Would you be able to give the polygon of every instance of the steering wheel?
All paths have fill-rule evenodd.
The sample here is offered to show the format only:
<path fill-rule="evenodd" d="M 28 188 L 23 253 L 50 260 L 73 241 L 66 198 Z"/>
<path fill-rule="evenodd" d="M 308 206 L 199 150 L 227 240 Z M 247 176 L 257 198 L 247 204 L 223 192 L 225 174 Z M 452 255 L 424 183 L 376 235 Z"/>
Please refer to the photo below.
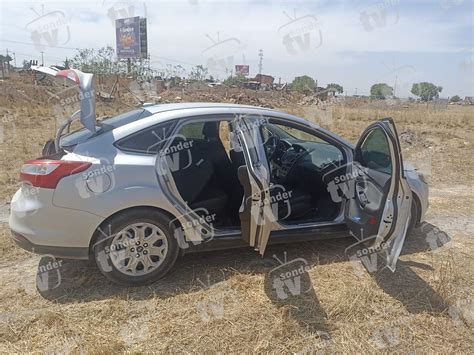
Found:
<path fill-rule="evenodd" d="M 310 154 L 315 149 L 305 150 L 307 149 L 303 149 L 296 152 L 290 153 L 287 151 L 284 155 L 281 160 L 284 161 L 286 160 L 286 167 L 284 173 L 281 177 L 285 181 L 289 180 L 292 175 L 294 172 L 295 168 L 298 164 L 297 163 L 303 158 Z M 288 155 L 292 155 L 291 157 Z"/>
<path fill-rule="evenodd" d="M 269 136 L 265 142 L 263 143 L 267 157 L 268 160 L 271 160 L 273 157 L 280 141 L 280 138 L 276 135 L 271 135 L 273 136 Z"/>

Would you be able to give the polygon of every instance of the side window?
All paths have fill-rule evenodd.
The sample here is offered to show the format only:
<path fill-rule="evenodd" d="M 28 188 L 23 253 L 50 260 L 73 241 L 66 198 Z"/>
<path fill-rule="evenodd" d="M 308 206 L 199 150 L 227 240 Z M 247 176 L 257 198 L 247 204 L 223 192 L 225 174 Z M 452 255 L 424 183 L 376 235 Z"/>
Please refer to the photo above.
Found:
<path fill-rule="evenodd" d="M 276 137 L 276 140 L 270 141 L 269 145 L 265 150 L 268 159 L 268 150 L 272 149 L 276 151 L 272 156 L 273 161 L 278 160 L 287 151 L 291 149 L 303 149 L 307 151 L 312 163 L 319 169 L 323 169 L 330 165 L 337 166 L 341 165 L 344 161 L 344 156 L 341 150 L 336 146 L 315 134 L 316 133 L 307 132 L 301 129 L 288 126 L 284 124 L 269 123 L 262 126 L 261 133 L 264 142 L 269 142 L 268 137 Z M 272 144 L 277 144 L 278 146 L 274 148 L 270 146 Z"/>
<path fill-rule="evenodd" d="M 316 136 L 303 131 L 296 128 L 291 127 L 282 125 L 273 125 L 279 128 L 294 138 L 304 141 L 311 142 L 321 143 L 325 144 L 329 144 L 329 143 L 322 139 Z"/>
<path fill-rule="evenodd" d="M 203 131 L 205 121 L 200 121 L 198 122 L 192 122 L 187 124 L 180 129 L 179 134 L 184 137 L 188 140 L 204 140 L 205 138 Z"/>
<path fill-rule="evenodd" d="M 362 165 L 371 169 L 388 174 L 392 174 L 392 169 L 390 153 L 390 147 L 385 134 L 380 128 L 376 128 L 370 132 L 364 140 L 360 147 L 360 156 Z"/>
<path fill-rule="evenodd" d="M 164 122 L 166 123 L 159 124 L 151 128 L 135 133 L 120 140 L 116 143 L 117 147 L 124 150 L 141 153 L 157 153 L 162 145 L 166 140 L 171 132 L 175 122 Z"/>

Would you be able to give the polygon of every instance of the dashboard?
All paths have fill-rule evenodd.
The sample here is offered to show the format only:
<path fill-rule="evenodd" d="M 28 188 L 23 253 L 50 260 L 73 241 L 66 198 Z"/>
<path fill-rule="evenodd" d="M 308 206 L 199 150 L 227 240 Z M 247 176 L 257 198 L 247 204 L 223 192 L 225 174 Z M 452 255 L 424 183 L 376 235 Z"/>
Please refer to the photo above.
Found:
<path fill-rule="evenodd" d="M 344 163 L 344 158 L 341 151 L 336 147 L 328 143 L 307 141 L 296 139 L 281 139 L 277 136 L 273 136 L 264 143 L 271 169 L 273 181 L 280 183 L 284 183 L 295 178 L 298 171 L 303 171 L 316 173 L 321 176 L 326 172 L 341 167 Z"/>

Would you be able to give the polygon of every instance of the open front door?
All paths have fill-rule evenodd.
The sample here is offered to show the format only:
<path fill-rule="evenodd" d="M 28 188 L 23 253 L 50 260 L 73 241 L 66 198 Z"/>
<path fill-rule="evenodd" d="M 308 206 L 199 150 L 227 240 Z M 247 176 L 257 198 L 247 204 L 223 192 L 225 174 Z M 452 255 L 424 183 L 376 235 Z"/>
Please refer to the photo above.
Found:
<path fill-rule="evenodd" d="M 348 183 L 349 189 L 353 192 L 352 197 L 346 200 L 345 211 L 345 221 L 353 235 L 362 243 L 368 247 L 369 253 L 374 252 L 385 260 L 387 266 L 393 273 L 404 242 L 411 215 L 412 194 L 404 175 L 400 145 L 394 123 L 391 118 L 387 118 L 370 125 L 364 132 L 360 139 L 355 151 L 354 162 L 350 167 Z"/>
<path fill-rule="evenodd" d="M 242 238 L 263 255 L 271 232 L 274 220 L 273 212 L 270 205 L 269 178 L 269 173 L 264 162 L 261 161 L 261 157 L 264 157 L 262 138 L 259 131 L 260 119 L 252 117 L 240 116 L 234 119 L 232 123 L 234 141 L 233 143 L 234 149 L 241 149 L 245 160 L 246 165 L 240 166 L 238 170 L 238 178 L 244 189 L 244 197 L 239 212 L 241 224 Z"/>

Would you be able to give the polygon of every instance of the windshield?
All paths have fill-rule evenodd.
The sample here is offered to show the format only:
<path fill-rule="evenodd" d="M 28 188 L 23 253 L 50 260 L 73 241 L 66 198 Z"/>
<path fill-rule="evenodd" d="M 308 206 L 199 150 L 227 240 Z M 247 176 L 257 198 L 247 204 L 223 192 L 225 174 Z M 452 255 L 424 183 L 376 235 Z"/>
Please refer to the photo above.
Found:
<path fill-rule="evenodd" d="M 124 113 L 113 117 L 107 118 L 98 122 L 96 128 L 96 133 L 91 132 L 85 128 L 79 129 L 64 136 L 60 140 L 60 147 L 70 147 L 84 142 L 93 136 L 97 136 L 101 134 L 116 128 L 138 120 L 147 117 L 151 115 L 151 113 L 144 109 L 135 109 L 135 110 Z"/>

